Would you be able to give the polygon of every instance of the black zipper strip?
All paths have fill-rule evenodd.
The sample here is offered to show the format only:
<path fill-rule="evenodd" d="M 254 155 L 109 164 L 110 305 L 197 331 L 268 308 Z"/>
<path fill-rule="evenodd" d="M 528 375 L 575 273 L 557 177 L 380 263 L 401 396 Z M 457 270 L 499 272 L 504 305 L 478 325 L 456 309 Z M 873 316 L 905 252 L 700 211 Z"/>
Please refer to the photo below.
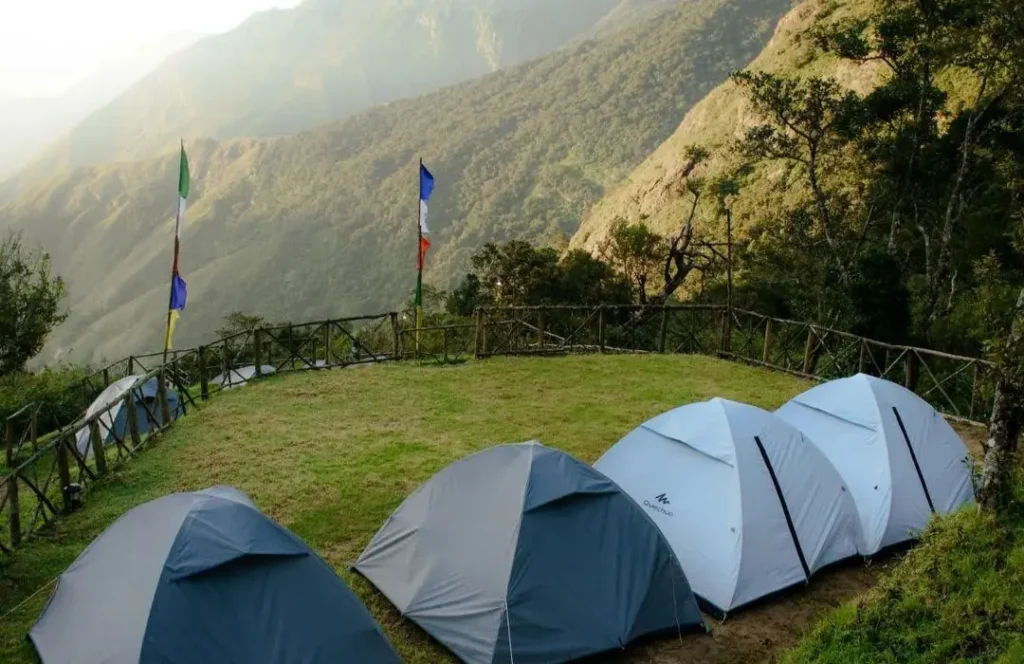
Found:
<path fill-rule="evenodd" d="M 800 544 L 790 512 L 773 467 L 764 447 L 759 437 L 755 436 L 754 438 L 766 467 L 769 472 L 771 478 L 786 519 L 788 527 L 802 567 L 805 574 L 806 579 L 809 580 L 811 575 L 802 548 Z"/>

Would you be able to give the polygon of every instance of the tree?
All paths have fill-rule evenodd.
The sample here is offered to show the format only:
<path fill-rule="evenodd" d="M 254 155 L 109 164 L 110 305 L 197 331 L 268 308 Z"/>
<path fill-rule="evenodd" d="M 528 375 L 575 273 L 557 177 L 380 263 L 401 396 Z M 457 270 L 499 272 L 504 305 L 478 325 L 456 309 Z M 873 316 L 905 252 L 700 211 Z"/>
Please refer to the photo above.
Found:
<path fill-rule="evenodd" d="M 990 424 L 990 436 L 986 446 L 986 452 L 982 470 L 982 483 L 979 493 L 979 504 L 985 509 L 997 511 L 1003 507 L 1010 497 L 1010 484 L 1019 460 L 1019 441 L 1024 421 L 1024 287 L 1018 295 L 1010 329 L 999 346 L 998 372 L 993 411 Z"/>
<path fill-rule="evenodd" d="M 632 302 L 629 282 L 621 276 L 608 264 L 585 251 L 576 249 L 568 252 L 559 262 L 558 303 L 577 305 L 616 304 L 628 304 Z"/>
<path fill-rule="evenodd" d="M 634 300 L 645 305 L 648 299 L 648 289 L 652 276 L 663 264 L 668 247 L 666 240 L 653 232 L 642 222 L 630 224 L 620 217 L 613 222 L 608 238 L 601 246 L 600 253 L 604 260 L 627 279 Z"/>
<path fill-rule="evenodd" d="M 446 311 L 451 315 L 459 317 L 467 317 L 472 315 L 477 308 L 486 304 L 483 299 L 483 290 L 481 281 L 476 274 L 470 273 L 465 276 L 460 284 L 448 297 L 445 304 Z"/>
<path fill-rule="evenodd" d="M 749 129 L 739 147 L 742 156 L 758 161 L 782 161 L 794 168 L 802 177 L 809 191 L 809 203 L 802 211 L 803 218 L 810 222 L 806 227 L 809 237 L 819 239 L 840 280 L 848 283 L 852 279 L 851 264 L 859 243 L 851 241 L 852 219 L 857 216 L 856 199 L 851 196 L 844 182 L 828 176 L 848 167 L 851 157 L 847 147 L 852 137 L 859 108 L 858 98 L 853 92 L 845 91 L 834 81 L 816 77 L 805 80 L 784 77 L 768 73 L 743 71 L 733 74 L 732 80 L 746 90 L 755 110 L 763 117 L 763 123 Z M 870 214 L 863 219 L 862 228 L 866 230 L 870 222 Z"/>
<path fill-rule="evenodd" d="M 41 350 L 50 331 L 68 317 L 61 305 L 65 292 L 65 284 L 59 276 L 52 275 L 49 255 L 39 250 L 25 250 L 20 233 L 10 232 L 0 243 L 0 375 L 24 370 L 25 364 Z"/>
<path fill-rule="evenodd" d="M 217 338 L 223 338 L 233 336 L 237 334 L 251 332 L 259 328 L 267 326 L 268 322 L 264 316 L 236 311 L 224 316 L 224 323 L 222 327 L 216 330 Z"/>
<path fill-rule="evenodd" d="M 501 245 L 488 243 L 472 257 L 472 264 L 483 288 L 488 294 L 490 302 L 500 306 L 518 306 L 542 304 L 557 300 L 558 266 L 558 254 L 553 248 L 536 248 L 526 241 L 513 240 Z"/>
<path fill-rule="evenodd" d="M 870 166 L 864 198 L 870 209 L 885 210 L 888 217 L 886 249 L 904 263 L 907 273 L 919 275 L 917 325 L 920 335 L 928 338 L 941 318 L 949 314 L 973 256 L 957 248 L 987 240 L 980 253 L 999 244 L 998 233 L 991 233 L 991 220 L 1004 214 L 1013 176 L 1007 177 L 1007 138 L 1020 132 L 1020 89 L 1024 25 L 1017 4 L 1006 0 L 888 0 L 880 4 L 868 20 L 844 21 L 819 28 L 814 36 L 821 47 L 854 62 L 882 62 L 890 72 L 882 84 L 860 102 L 859 130 L 854 147 Z M 1010 158 L 1010 170 L 1019 170 L 1019 148 L 1016 158 Z M 951 88 L 958 90 L 955 99 L 946 91 Z"/>

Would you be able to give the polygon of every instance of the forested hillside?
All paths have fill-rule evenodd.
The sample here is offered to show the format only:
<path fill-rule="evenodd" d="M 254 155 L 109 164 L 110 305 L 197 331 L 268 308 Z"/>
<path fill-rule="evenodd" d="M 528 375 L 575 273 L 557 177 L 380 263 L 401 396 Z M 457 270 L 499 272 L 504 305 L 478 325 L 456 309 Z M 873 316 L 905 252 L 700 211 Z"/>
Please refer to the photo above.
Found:
<path fill-rule="evenodd" d="M 427 282 L 447 286 L 467 267 L 469 254 L 486 241 L 547 238 L 554 231 L 573 233 L 584 211 L 671 133 L 692 105 L 761 50 L 790 0 L 704 0 L 679 4 L 658 17 L 560 51 L 535 62 L 427 96 L 378 108 L 317 131 L 268 141 L 186 142 L 193 164 L 193 201 L 182 241 L 182 270 L 190 284 L 190 301 L 177 338 L 182 345 L 208 339 L 226 311 L 258 311 L 276 319 L 300 319 L 395 306 L 412 292 L 415 256 L 416 162 L 421 155 L 436 174 L 439 185 L 430 209 L 434 248 L 428 260 Z M 91 361 L 158 346 L 166 308 L 176 155 L 152 161 L 81 169 L 30 192 L 0 211 L 0 224 L 23 229 L 52 252 L 56 269 L 70 281 L 72 316 L 54 335 L 43 359 L 67 356 Z"/>
<path fill-rule="evenodd" d="M 544 55 L 582 36 L 640 17 L 647 10 L 682 0 L 307 0 L 293 10 L 277 10 L 256 15 L 232 32 L 206 39 L 175 56 L 112 103 L 92 114 L 37 158 L 16 179 L 18 187 L 48 179 L 63 169 L 115 161 L 148 159 L 173 149 L 180 137 L 228 139 L 239 137 L 267 137 L 307 130 L 373 106 L 429 92 Z"/>
<path fill-rule="evenodd" d="M 656 149 L 645 161 L 588 213 L 571 242 L 572 246 L 596 251 L 606 239 L 613 224 L 618 218 L 632 223 L 642 219 L 652 230 L 665 235 L 678 232 L 687 214 L 690 201 L 677 193 L 688 161 L 686 150 L 687 146 L 700 145 L 711 150 L 711 159 L 702 169 L 701 176 L 712 180 L 736 169 L 743 161 L 736 153 L 734 145 L 758 119 L 742 89 L 731 81 L 726 81 L 693 107 L 673 135 Z M 780 21 L 775 34 L 764 50 L 749 66 L 750 70 L 783 73 L 794 75 L 832 77 L 851 89 L 866 92 L 873 88 L 882 72 L 877 64 L 862 65 L 842 60 L 816 49 L 807 32 L 825 12 L 834 19 L 866 16 L 872 5 L 868 2 L 828 2 L 809 0 L 800 4 Z M 761 167 L 745 180 L 745 195 L 736 198 L 733 208 L 739 234 L 776 213 L 782 200 L 791 195 L 780 167 Z M 725 231 L 713 206 L 703 206 L 698 212 L 698 228 L 717 238 Z"/>
<path fill-rule="evenodd" d="M 871 337 L 975 355 L 992 350 L 993 336 L 1007 327 L 1022 274 L 1020 193 L 1024 104 L 1019 95 L 1022 63 L 1018 6 L 1002 0 L 885 1 L 807 0 L 781 21 L 774 39 L 754 62 L 692 109 L 677 131 L 620 186 L 591 210 L 570 244 L 598 253 L 614 229 L 640 223 L 662 236 L 679 235 L 698 196 L 695 238 L 722 241 L 729 212 L 739 241 L 735 254 L 735 294 L 742 305 L 782 317 L 816 321 Z M 724 300 L 724 269 L 710 276 Z"/>

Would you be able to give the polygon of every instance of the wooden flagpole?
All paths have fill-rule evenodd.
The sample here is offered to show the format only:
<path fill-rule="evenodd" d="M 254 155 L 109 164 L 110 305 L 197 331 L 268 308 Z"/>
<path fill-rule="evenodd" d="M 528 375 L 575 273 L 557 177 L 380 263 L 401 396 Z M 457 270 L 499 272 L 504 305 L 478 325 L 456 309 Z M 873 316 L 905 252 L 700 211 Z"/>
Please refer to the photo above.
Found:
<path fill-rule="evenodd" d="M 172 318 L 172 311 L 171 307 L 173 302 L 174 282 L 175 269 L 178 261 L 178 240 L 180 229 L 181 216 L 180 187 L 180 181 L 176 191 L 175 206 L 176 216 L 173 254 L 166 322 L 164 340 L 162 364 L 166 365 L 170 342 L 170 334 Z M 179 157 L 178 174 L 180 179 L 181 167 L 181 155 L 184 154 L 183 139 L 181 139 Z"/>

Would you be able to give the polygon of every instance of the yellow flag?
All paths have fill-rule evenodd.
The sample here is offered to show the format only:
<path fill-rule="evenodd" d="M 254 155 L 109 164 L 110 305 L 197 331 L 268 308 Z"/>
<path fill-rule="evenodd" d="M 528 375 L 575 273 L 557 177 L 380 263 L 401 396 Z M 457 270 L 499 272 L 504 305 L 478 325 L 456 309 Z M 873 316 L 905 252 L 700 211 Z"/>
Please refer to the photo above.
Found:
<path fill-rule="evenodd" d="M 172 347 L 172 340 L 176 325 L 180 316 L 180 310 L 172 309 L 169 316 L 169 321 L 165 343 L 165 349 L 170 350 Z"/>

